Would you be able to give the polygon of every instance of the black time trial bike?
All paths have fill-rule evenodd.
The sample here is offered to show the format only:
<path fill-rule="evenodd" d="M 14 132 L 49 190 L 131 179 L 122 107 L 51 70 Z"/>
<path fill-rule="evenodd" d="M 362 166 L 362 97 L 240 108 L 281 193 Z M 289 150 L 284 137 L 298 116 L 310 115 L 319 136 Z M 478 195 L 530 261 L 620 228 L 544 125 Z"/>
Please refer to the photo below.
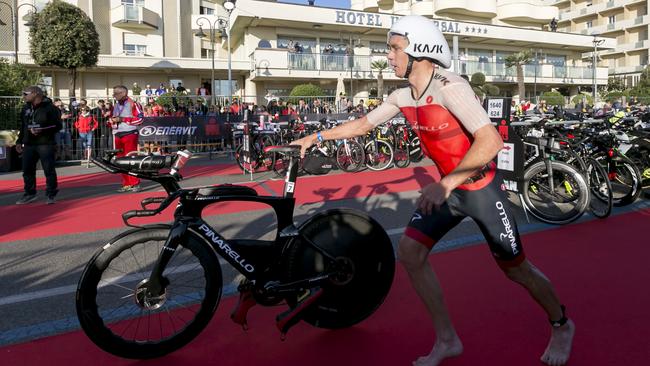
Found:
<path fill-rule="evenodd" d="M 109 151 L 101 158 L 93 159 L 98 166 L 111 173 L 126 173 L 161 184 L 168 196 L 146 198 L 141 203 L 143 209 L 125 212 L 122 216 L 125 223 L 133 228 L 112 238 L 95 253 L 84 269 L 76 293 L 76 310 L 83 331 L 101 349 L 124 358 L 146 359 L 165 355 L 186 345 L 204 329 L 217 309 L 223 289 L 220 257 L 246 278 L 238 285 L 239 301 L 231 315 L 232 320 L 245 327 L 247 312 L 255 305 L 271 306 L 286 304 L 288 308 L 276 317 L 276 324 L 283 336 L 294 325 L 302 320 L 314 326 L 328 329 L 349 327 L 367 318 L 383 303 L 393 281 L 395 258 L 390 238 L 381 226 L 367 214 L 347 209 L 333 209 L 318 213 L 297 226 L 293 220 L 299 151 L 298 146 L 268 147 L 266 152 L 284 154 L 290 158 L 282 196 L 260 196 L 253 188 L 236 185 L 218 185 L 182 189 L 178 182 L 179 157 L 159 156 L 136 156 L 115 158 L 116 151 Z M 277 230 L 274 241 L 227 239 L 204 221 L 200 215 L 206 206 L 223 201 L 258 202 L 270 206 L 277 216 Z M 173 223 L 135 226 L 129 222 L 135 217 L 154 216 L 177 200 Z"/>

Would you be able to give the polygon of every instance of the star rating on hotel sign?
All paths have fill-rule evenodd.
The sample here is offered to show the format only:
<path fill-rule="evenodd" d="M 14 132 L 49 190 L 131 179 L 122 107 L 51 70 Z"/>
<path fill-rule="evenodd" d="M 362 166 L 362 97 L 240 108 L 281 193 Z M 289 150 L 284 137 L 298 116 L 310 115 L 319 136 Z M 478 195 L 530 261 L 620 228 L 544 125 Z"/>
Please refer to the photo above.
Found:
<path fill-rule="evenodd" d="M 482 28 L 478 27 L 474 27 L 474 26 L 470 28 L 471 27 L 467 26 L 465 28 L 466 33 L 470 33 L 471 30 L 471 33 L 483 34 L 487 34 L 488 30 L 486 27 Z"/>

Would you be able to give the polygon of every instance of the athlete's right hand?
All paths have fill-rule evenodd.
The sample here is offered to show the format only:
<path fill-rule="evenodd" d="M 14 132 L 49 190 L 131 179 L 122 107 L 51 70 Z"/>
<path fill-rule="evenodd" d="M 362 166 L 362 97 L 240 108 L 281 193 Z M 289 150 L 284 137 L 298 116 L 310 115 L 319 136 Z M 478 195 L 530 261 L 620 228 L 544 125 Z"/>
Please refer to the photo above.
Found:
<path fill-rule="evenodd" d="M 15 145 L 16 152 L 19 154 L 22 154 L 23 150 L 23 146 L 22 144 L 19 144 Z"/>
<path fill-rule="evenodd" d="M 306 152 L 308 148 L 309 148 L 315 144 L 316 139 L 315 135 L 309 135 L 305 137 L 294 141 L 289 144 L 292 145 L 296 145 L 301 146 L 301 158 L 304 158 Z"/>

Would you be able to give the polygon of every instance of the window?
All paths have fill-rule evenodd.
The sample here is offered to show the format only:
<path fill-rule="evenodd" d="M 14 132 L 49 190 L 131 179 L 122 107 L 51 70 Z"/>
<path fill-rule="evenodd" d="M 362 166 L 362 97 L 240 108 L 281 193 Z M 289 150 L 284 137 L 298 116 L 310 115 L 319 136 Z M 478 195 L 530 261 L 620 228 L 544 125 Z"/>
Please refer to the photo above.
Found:
<path fill-rule="evenodd" d="M 146 54 L 146 45 L 124 44 L 123 49 L 125 54 L 129 56 L 142 56 Z"/>
<path fill-rule="evenodd" d="M 587 21 L 586 23 L 586 27 L 587 29 L 592 28 L 593 24 L 593 22 L 591 21 Z"/>
<path fill-rule="evenodd" d="M 200 14 L 205 15 L 212 15 L 214 14 L 214 10 L 213 8 L 203 7 L 205 6 L 200 6 Z"/>
<path fill-rule="evenodd" d="M 551 64 L 558 67 L 562 67 L 566 66 L 566 56 L 562 55 L 547 55 L 546 58 L 546 63 Z"/>
<path fill-rule="evenodd" d="M 372 54 L 387 54 L 388 52 L 387 46 L 385 42 L 372 42 L 371 40 L 370 45 L 370 50 Z"/>
<path fill-rule="evenodd" d="M 608 24 L 615 24 L 616 20 L 616 16 L 614 15 L 608 17 Z"/>
<path fill-rule="evenodd" d="M 326 53 L 326 48 L 331 45 L 332 49 L 332 54 L 339 55 L 344 55 L 346 50 L 347 45 L 346 43 L 348 42 L 343 42 L 339 40 L 333 39 L 327 39 L 321 38 L 320 41 L 320 48 L 322 53 Z"/>
<path fill-rule="evenodd" d="M 294 44 L 298 42 L 302 49 L 302 53 L 311 53 L 315 52 L 316 46 L 316 39 L 309 39 L 297 37 L 282 36 L 279 37 L 277 42 L 278 44 L 278 48 L 288 48 L 289 41 L 293 41 Z"/>
<path fill-rule="evenodd" d="M 212 56 L 212 51 L 213 50 L 209 49 L 202 48 L 201 51 L 201 58 L 204 59 L 211 58 Z"/>

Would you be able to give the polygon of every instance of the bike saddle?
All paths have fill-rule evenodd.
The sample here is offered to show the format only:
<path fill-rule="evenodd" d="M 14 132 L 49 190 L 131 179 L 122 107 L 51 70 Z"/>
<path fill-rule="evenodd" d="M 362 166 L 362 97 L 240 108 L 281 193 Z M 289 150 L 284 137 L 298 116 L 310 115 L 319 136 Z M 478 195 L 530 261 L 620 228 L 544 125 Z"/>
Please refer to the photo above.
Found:
<path fill-rule="evenodd" d="M 169 155 L 168 156 L 146 155 L 134 155 L 125 157 L 115 158 L 112 164 L 128 171 L 147 171 L 149 172 L 171 167 L 174 161 L 173 157 Z"/>
<path fill-rule="evenodd" d="M 298 156 L 300 153 L 301 147 L 297 145 L 285 145 L 283 146 L 268 146 L 264 148 L 264 152 L 267 153 L 275 152 L 289 155 Z"/>

